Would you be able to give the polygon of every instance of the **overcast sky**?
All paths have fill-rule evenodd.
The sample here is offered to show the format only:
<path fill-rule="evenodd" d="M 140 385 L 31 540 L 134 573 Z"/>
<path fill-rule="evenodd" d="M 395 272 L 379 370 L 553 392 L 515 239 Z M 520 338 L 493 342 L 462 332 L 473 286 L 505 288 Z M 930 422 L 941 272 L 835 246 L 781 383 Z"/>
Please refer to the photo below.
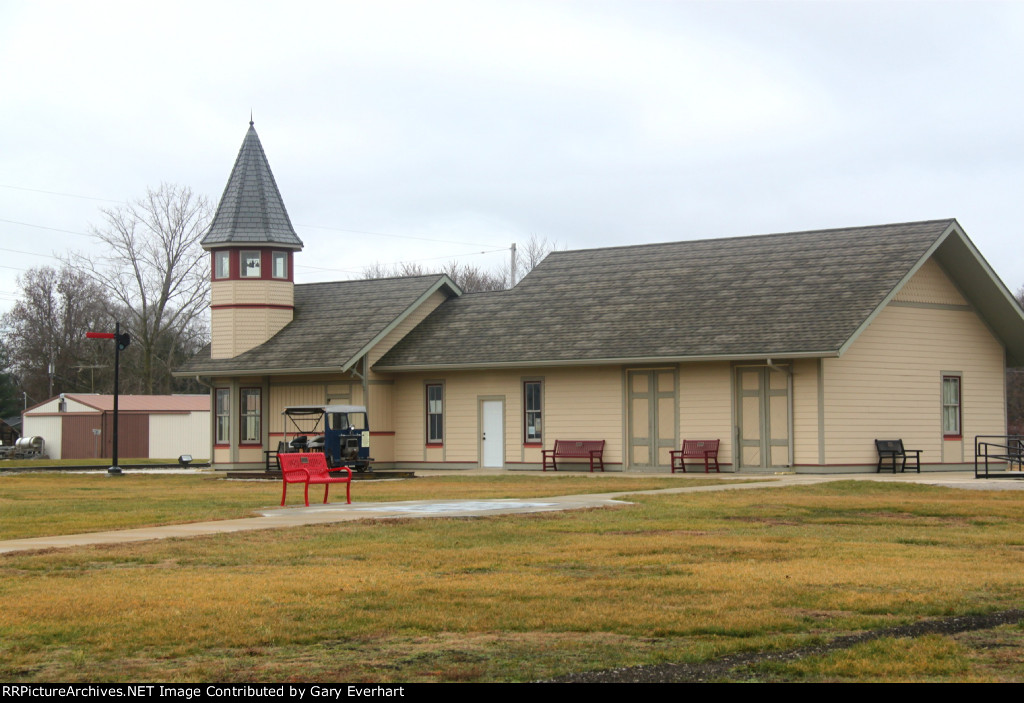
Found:
<path fill-rule="evenodd" d="M 956 217 L 1011 291 L 1024 284 L 1020 229 L 1024 218 L 1024 3 L 950 2 L 440 2 L 202 3 L 0 2 L 0 312 L 16 298 L 16 276 L 29 267 L 58 264 L 55 255 L 89 247 L 88 226 L 102 224 L 101 207 L 115 207 L 163 181 L 186 185 L 217 202 L 249 124 L 250 111 L 304 250 L 296 259 L 297 282 L 352 278 L 369 264 L 416 261 L 439 266 L 452 259 L 490 268 L 507 260 L 510 243 L 538 235 L 571 249 Z"/>

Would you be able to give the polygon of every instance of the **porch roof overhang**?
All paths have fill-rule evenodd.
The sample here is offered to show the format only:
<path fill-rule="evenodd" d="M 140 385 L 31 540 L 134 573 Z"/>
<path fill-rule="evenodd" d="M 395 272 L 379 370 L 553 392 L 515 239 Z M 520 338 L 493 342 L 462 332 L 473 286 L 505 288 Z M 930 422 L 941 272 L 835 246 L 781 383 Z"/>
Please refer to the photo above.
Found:
<path fill-rule="evenodd" d="M 424 371 L 501 369 L 531 367 L 569 367 L 623 365 L 650 366 L 664 364 L 693 363 L 715 361 L 738 362 L 772 362 L 811 358 L 834 358 L 840 356 L 839 350 L 825 351 L 796 351 L 792 352 L 776 351 L 765 353 L 682 356 L 616 357 L 577 360 L 529 360 L 475 363 L 374 366 L 374 371 L 395 373 Z"/>

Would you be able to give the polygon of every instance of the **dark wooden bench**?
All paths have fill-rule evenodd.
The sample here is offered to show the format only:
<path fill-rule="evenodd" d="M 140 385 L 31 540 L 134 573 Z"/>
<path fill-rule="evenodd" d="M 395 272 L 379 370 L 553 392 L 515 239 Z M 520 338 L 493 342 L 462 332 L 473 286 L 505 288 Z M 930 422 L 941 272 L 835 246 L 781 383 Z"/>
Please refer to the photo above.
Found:
<path fill-rule="evenodd" d="M 720 440 L 684 440 L 681 450 L 674 450 L 670 451 L 671 459 L 671 470 L 674 474 L 678 468 L 686 473 L 686 466 L 685 462 L 687 459 L 700 460 L 704 462 L 705 473 L 709 473 L 711 467 L 720 473 L 720 465 L 718 459 L 718 453 Z"/>
<path fill-rule="evenodd" d="M 582 441 L 572 440 L 555 440 L 554 449 L 542 450 L 543 464 L 542 471 L 546 471 L 549 466 L 557 471 L 557 459 L 589 459 L 590 472 L 594 472 L 595 464 L 604 472 L 603 453 L 605 445 L 605 440 L 586 440 Z"/>
<path fill-rule="evenodd" d="M 346 495 L 347 503 L 351 503 L 350 493 L 352 476 L 351 467 L 341 467 L 329 470 L 324 453 L 310 452 L 308 453 L 277 453 L 277 459 L 282 472 L 283 488 L 281 506 L 285 505 L 287 487 L 289 483 L 305 483 L 305 505 L 309 507 L 308 490 L 310 484 L 324 484 L 325 488 L 323 503 L 327 504 L 329 485 L 333 483 L 346 483 Z M 347 476 L 333 475 L 343 471 L 347 472 Z"/>
<path fill-rule="evenodd" d="M 910 467 L 920 473 L 920 457 L 922 450 L 905 449 L 902 439 L 892 440 L 883 440 L 875 439 L 875 443 L 878 456 L 877 472 L 890 469 L 895 474 L 898 462 L 900 472 L 904 472 L 908 464 L 908 459 L 913 462 Z"/>

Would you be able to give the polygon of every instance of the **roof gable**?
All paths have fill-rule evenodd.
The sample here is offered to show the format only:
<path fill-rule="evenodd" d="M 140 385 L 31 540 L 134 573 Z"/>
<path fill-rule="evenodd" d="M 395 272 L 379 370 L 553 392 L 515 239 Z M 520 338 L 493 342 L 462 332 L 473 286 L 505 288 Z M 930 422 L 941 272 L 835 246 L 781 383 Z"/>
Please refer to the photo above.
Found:
<path fill-rule="evenodd" d="M 997 275 L 955 220 L 948 232 L 935 244 L 933 255 L 946 274 L 1006 348 L 1006 364 L 1012 367 L 1024 366 L 1024 312 L 1014 296 Z"/>
<path fill-rule="evenodd" d="M 296 285 L 293 320 L 268 341 L 233 358 L 211 360 L 209 345 L 176 371 L 175 375 L 208 375 L 215 376 L 274 373 L 342 372 L 349 369 L 371 348 L 434 293 L 441 290 L 447 295 L 458 295 L 462 292 L 446 274 Z"/>
<path fill-rule="evenodd" d="M 207 249 L 237 244 L 266 244 L 298 250 L 304 247 L 292 225 L 260 141 L 251 121 L 210 227 L 200 244 Z"/>
<path fill-rule="evenodd" d="M 203 394 L 152 395 L 137 395 L 123 394 L 118 397 L 119 411 L 187 413 L 185 412 L 210 411 L 210 396 Z M 66 411 L 70 413 L 94 411 L 109 412 L 113 410 L 113 394 L 66 393 L 62 396 L 69 404 Z M 47 414 L 57 411 L 57 403 L 62 399 L 59 395 L 26 410 L 24 414 Z"/>

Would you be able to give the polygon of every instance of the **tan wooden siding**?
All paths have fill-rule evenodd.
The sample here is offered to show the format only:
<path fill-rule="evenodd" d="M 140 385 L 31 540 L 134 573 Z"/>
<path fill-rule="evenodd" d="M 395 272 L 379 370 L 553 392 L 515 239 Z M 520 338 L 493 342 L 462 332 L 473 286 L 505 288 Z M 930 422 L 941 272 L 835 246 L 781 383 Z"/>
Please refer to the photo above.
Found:
<path fill-rule="evenodd" d="M 282 432 L 283 422 L 282 413 L 285 407 L 308 405 L 324 405 L 327 399 L 326 384 L 322 382 L 277 384 L 271 382 L 270 387 L 270 398 L 268 420 L 270 424 L 270 431 L 274 433 Z"/>
<path fill-rule="evenodd" d="M 393 393 L 394 410 L 393 417 L 395 436 L 394 450 L 396 461 L 423 461 L 425 457 L 425 399 L 423 387 L 424 376 L 417 374 L 401 374 L 396 377 Z"/>
<path fill-rule="evenodd" d="M 733 450 L 731 368 L 727 362 L 686 364 L 680 365 L 679 411 L 680 425 L 679 434 L 680 442 L 685 439 L 720 439 L 719 462 L 732 464 Z"/>
<path fill-rule="evenodd" d="M 571 369 L 560 369 L 545 374 L 545 393 L 544 406 L 546 413 L 544 443 L 545 448 L 553 448 L 555 439 L 606 439 L 604 461 L 611 463 L 624 463 L 623 443 L 625 412 L 623 401 L 623 369 L 616 366 Z"/>
<path fill-rule="evenodd" d="M 226 308 L 211 310 L 211 358 L 232 358 L 261 344 L 274 335 L 292 320 L 292 311 L 288 309 L 270 308 Z"/>
<path fill-rule="evenodd" d="M 230 459 L 231 455 L 231 450 L 227 447 L 218 447 L 213 450 L 214 455 L 213 460 L 214 464 L 227 464 L 231 463 Z"/>
<path fill-rule="evenodd" d="M 966 311 L 891 305 L 882 311 L 841 359 L 824 359 L 826 458 L 828 464 L 873 465 L 877 460 L 873 440 L 877 438 L 902 438 L 908 448 L 922 449 L 924 463 L 940 463 L 944 455 L 941 421 L 941 378 L 944 371 L 962 373 L 962 429 L 964 437 L 1005 433 L 1004 350 L 973 311 Z"/>
<path fill-rule="evenodd" d="M 357 380 L 350 382 L 332 382 L 326 384 L 326 397 L 328 403 L 339 404 L 353 404 L 352 400 L 353 394 L 353 386 L 357 384 Z"/>
<path fill-rule="evenodd" d="M 966 305 L 966 301 L 936 261 L 929 259 L 894 297 L 894 301 L 947 305 Z"/>
<path fill-rule="evenodd" d="M 369 386 L 369 399 L 368 408 L 370 428 L 374 431 L 393 431 L 394 427 L 393 410 L 393 384 L 374 383 Z"/>
<path fill-rule="evenodd" d="M 419 306 L 413 311 L 371 349 L 367 355 L 368 365 L 371 369 L 368 378 L 372 379 L 383 378 L 378 374 L 372 371 L 372 366 L 389 350 L 442 303 L 449 297 L 441 291 L 436 291 Z M 392 376 L 382 376 L 387 379 Z"/>
<path fill-rule="evenodd" d="M 445 457 L 447 461 L 468 462 L 477 462 L 480 448 L 479 405 L 480 396 L 504 400 L 504 457 L 506 462 L 519 460 L 521 439 L 516 443 L 518 423 L 513 424 L 509 419 L 515 417 L 522 402 L 517 398 L 520 374 L 516 371 L 482 371 L 456 373 L 445 376 Z M 425 399 L 419 406 L 425 409 Z"/>
<path fill-rule="evenodd" d="M 262 446 L 257 446 L 246 445 L 239 448 L 238 453 L 238 459 L 239 463 L 265 464 L 265 459 Z"/>
<path fill-rule="evenodd" d="M 534 369 L 453 372 L 444 375 L 398 374 L 394 385 L 395 461 L 437 461 L 477 463 L 479 459 L 479 402 L 481 397 L 504 400 L 504 440 L 506 465 L 540 461 L 540 449 L 523 449 L 522 379 L 543 377 L 544 447 L 552 447 L 555 439 L 603 439 L 607 440 L 605 461 L 618 463 L 622 461 L 622 371 L 620 367 L 590 367 L 578 369 L 547 369 L 539 376 Z M 444 382 L 445 441 L 443 448 L 425 447 L 425 398 L 424 384 L 428 381 Z"/>
<path fill-rule="evenodd" d="M 209 412 L 195 412 L 186 414 L 151 414 L 149 432 L 149 457 L 174 459 L 183 454 L 191 454 L 195 460 L 204 460 L 209 458 L 211 443 L 210 437 L 211 425 Z"/>
<path fill-rule="evenodd" d="M 392 434 L 378 434 L 375 432 L 371 432 L 370 445 L 370 456 L 375 462 L 386 463 L 392 463 L 395 459 L 395 436 Z"/>
<path fill-rule="evenodd" d="M 817 359 L 800 359 L 793 363 L 792 403 L 793 407 L 793 446 L 794 465 L 817 465 L 821 463 L 819 457 L 819 384 Z"/>
<path fill-rule="evenodd" d="M 216 281 L 211 284 L 211 305 L 242 304 L 294 305 L 294 287 L 292 283 L 287 281 L 253 280 L 244 281 L 240 280 Z"/>

